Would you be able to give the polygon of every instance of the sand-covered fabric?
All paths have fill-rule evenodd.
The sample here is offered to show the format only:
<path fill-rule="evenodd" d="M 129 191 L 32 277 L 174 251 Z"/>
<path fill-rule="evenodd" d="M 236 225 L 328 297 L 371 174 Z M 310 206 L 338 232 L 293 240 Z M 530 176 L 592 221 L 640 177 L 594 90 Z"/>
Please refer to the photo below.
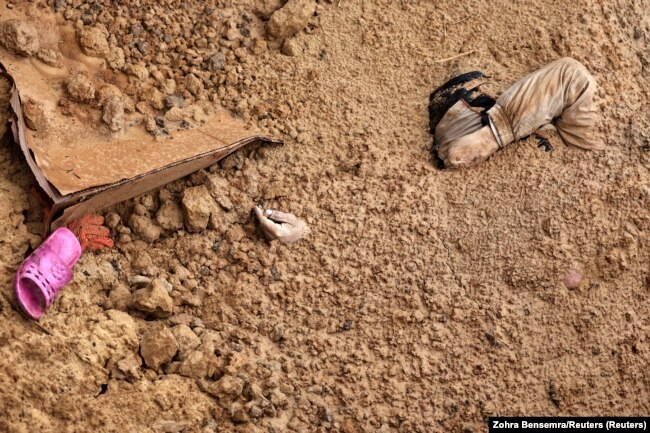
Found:
<path fill-rule="evenodd" d="M 502 147 L 529 135 L 545 125 L 553 123 L 565 143 L 585 149 L 593 150 L 602 149 L 604 144 L 595 127 L 599 115 L 595 104 L 594 97 L 597 87 L 595 80 L 585 67 L 579 62 L 571 58 L 562 58 L 543 67 L 519 80 L 499 97 L 495 106 L 487 112 L 497 133 L 496 137 Z"/>

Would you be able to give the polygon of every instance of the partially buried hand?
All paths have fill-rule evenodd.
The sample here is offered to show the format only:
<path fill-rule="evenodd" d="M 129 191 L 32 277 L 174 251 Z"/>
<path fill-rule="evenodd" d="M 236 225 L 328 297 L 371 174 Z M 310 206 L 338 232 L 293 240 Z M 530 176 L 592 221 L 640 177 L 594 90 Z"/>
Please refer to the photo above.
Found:
<path fill-rule="evenodd" d="M 309 229 L 307 224 L 304 220 L 299 218 L 292 214 L 269 209 L 265 210 L 258 206 L 255 206 L 254 211 L 260 223 L 260 227 L 268 239 L 272 240 L 276 239 L 286 244 L 294 243 L 300 239 L 305 235 L 309 233 Z"/>

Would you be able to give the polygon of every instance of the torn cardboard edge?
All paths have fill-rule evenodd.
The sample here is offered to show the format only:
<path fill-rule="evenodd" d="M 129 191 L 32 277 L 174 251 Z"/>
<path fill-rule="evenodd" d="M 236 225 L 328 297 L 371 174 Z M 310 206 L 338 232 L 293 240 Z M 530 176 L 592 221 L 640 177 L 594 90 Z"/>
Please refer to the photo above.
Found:
<path fill-rule="evenodd" d="M 131 198 L 210 166 L 239 149 L 253 142 L 283 144 L 283 141 L 260 135 L 252 135 L 218 148 L 177 161 L 119 181 L 63 195 L 49 182 L 38 165 L 30 148 L 26 136 L 26 126 L 22 109 L 20 94 L 14 79 L 0 62 L 0 74 L 8 78 L 11 84 L 11 95 L 10 104 L 14 115 L 10 120 L 14 140 L 19 146 L 40 188 L 51 201 L 51 209 L 44 222 L 47 231 L 52 230 L 86 214 L 95 212 Z"/>

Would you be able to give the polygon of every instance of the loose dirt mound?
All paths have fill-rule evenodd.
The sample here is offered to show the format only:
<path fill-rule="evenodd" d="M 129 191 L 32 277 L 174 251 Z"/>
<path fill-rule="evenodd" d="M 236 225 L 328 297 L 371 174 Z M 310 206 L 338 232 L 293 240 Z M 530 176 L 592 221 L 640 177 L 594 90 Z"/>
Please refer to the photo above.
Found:
<path fill-rule="evenodd" d="M 37 327 L 16 313 L 10 278 L 29 245 L 38 244 L 40 209 L 25 192 L 31 182 L 13 146 L 0 147 L 1 254 L 0 347 L 1 431 L 53 431 L 258 432 L 303 431 L 380 432 L 483 431 L 487 415 L 642 414 L 650 412 L 649 232 L 650 226 L 650 16 L 641 4 L 585 2 L 513 4 L 507 1 L 485 2 L 319 1 L 305 22 L 314 2 L 290 0 L 291 8 L 272 18 L 283 1 L 90 2 L 14 2 L 34 23 L 53 10 L 75 26 L 77 40 L 111 70 L 123 99 L 108 109 L 90 103 L 88 121 L 124 126 L 112 113 L 143 117 L 141 126 L 159 134 L 168 115 L 182 121 L 185 108 L 211 99 L 286 141 L 285 147 L 242 150 L 215 166 L 107 211 L 117 248 L 84 256 L 75 269 L 75 277 Z M 600 154 L 565 147 L 558 137 L 551 138 L 556 151 L 545 154 L 532 139 L 511 146 L 477 168 L 455 172 L 437 170 L 432 159 L 426 106 L 429 92 L 455 72 L 480 69 L 490 76 L 496 89 L 503 89 L 524 74 L 563 55 L 581 60 L 596 77 L 608 148 Z M 249 211 L 256 203 L 296 213 L 310 223 L 310 237 L 290 247 L 264 241 Z M 454 61 L 439 61 L 469 51 Z"/>

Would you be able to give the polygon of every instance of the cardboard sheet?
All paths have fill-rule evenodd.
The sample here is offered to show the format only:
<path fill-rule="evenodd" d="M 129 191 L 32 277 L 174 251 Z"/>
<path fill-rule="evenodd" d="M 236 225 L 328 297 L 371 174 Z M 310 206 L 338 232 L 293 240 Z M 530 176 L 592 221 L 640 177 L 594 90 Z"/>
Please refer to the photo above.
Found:
<path fill-rule="evenodd" d="M 63 81 L 72 74 L 80 71 L 91 77 L 98 87 L 125 80 L 126 76 L 114 74 L 102 68 L 102 63 L 81 53 L 74 39 L 74 31 L 53 19 L 46 24 L 49 42 L 58 46 L 63 54 L 61 68 L 51 67 L 36 59 L 14 55 L 0 47 L 0 72 L 8 75 L 14 84 L 11 102 L 15 114 L 12 127 L 15 140 L 19 144 L 42 190 L 51 198 L 53 205 L 54 228 L 86 213 L 95 211 L 127 199 L 208 166 L 247 144 L 258 141 L 278 142 L 251 128 L 222 108 L 204 103 L 195 107 L 198 115 L 190 128 L 169 127 L 169 132 L 155 137 L 144 130 L 141 117 L 134 113 L 123 132 L 113 133 L 101 123 L 101 109 L 96 105 L 71 102 L 66 98 Z M 22 106 L 26 97 L 35 102 L 43 113 L 43 124 L 37 130 L 27 129 Z M 62 101 L 67 104 L 65 110 L 61 108 Z"/>

